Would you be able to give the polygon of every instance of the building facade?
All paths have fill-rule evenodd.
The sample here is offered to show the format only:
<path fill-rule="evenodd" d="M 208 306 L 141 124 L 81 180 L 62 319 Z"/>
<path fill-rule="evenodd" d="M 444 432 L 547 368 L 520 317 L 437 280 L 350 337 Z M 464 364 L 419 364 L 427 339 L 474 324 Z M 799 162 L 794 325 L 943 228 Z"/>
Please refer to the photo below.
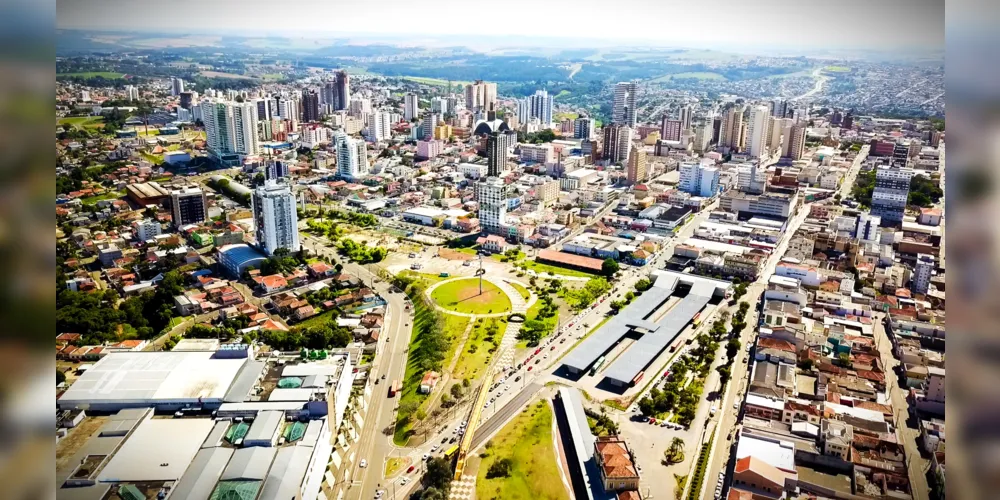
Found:
<path fill-rule="evenodd" d="M 911 181 L 914 174 L 912 169 L 896 167 L 878 167 L 876 174 L 876 180 L 871 203 L 871 214 L 880 217 L 883 223 L 898 223 L 902 221 L 905 211 Z"/>
<path fill-rule="evenodd" d="M 252 198 L 252 208 L 254 216 L 257 245 L 263 252 L 269 256 L 273 255 L 275 251 L 282 248 L 294 253 L 300 251 L 295 197 L 292 193 L 289 185 L 272 181 L 265 181 L 265 184 L 255 189 Z"/>
<path fill-rule="evenodd" d="M 620 82 L 616 84 L 614 91 L 614 98 L 612 112 L 612 123 L 624 125 L 634 129 L 637 123 L 636 108 L 636 101 L 638 86 L 638 81 L 632 81 L 630 82 Z"/>

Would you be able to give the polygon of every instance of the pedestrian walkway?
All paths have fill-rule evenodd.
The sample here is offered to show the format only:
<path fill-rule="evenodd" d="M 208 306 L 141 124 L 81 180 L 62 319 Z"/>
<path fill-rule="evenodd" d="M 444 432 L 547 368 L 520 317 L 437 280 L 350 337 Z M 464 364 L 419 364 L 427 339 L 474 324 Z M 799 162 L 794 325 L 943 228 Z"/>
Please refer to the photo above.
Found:
<path fill-rule="evenodd" d="M 472 500 L 475 496 L 475 490 L 476 476 L 463 475 L 461 479 L 452 482 L 449 494 L 449 500 Z"/>

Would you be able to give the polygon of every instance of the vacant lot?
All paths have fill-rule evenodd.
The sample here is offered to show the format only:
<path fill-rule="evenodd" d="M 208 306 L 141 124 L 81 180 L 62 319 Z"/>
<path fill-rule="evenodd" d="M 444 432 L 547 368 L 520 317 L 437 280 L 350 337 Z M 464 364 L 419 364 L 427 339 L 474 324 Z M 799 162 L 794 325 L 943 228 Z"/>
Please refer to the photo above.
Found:
<path fill-rule="evenodd" d="M 482 282 L 482 294 L 479 288 L 479 280 L 474 278 L 455 280 L 444 284 L 436 288 L 432 293 L 432 299 L 440 306 L 455 312 L 473 314 L 486 314 L 503 312 L 510 310 L 511 304 L 507 295 L 494 285 L 486 281 Z"/>
<path fill-rule="evenodd" d="M 536 271 L 540 277 L 550 277 L 551 274 L 575 277 L 593 277 L 597 275 L 593 273 L 588 273 L 572 269 L 536 262 L 538 261 L 527 260 L 523 263 L 527 265 L 528 269 Z"/>
<path fill-rule="evenodd" d="M 502 499 L 526 499 L 536 500 L 551 499 L 568 499 L 569 495 L 561 479 L 552 434 L 553 413 L 548 404 L 543 401 L 530 406 L 504 427 L 492 441 L 492 445 L 484 452 L 486 456 L 479 466 L 476 487 L 476 497 L 481 500 Z M 496 462 L 508 458 L 511 466 L 508 477 L 487 478 L 491 466 Z"/>

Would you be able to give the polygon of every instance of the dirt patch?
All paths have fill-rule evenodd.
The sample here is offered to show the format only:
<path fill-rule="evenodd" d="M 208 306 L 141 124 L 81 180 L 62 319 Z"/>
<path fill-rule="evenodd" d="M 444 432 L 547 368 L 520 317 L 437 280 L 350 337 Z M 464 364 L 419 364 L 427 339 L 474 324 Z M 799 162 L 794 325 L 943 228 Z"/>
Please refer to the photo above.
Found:
<path fill-rule="evenodd" d="M 81 449 L 92 436 L 96 435 L 101 428 L 110 418 L 105 416 L 98 417 L 86 417 L 74 428 L 70 429 L 68 435 L 57 443 L 56 458 L 56 470 L 62 470 L 67 464 Z"/>
<path fill-rule="evenodd" d="M 446 248 L 440 248 L 438 254 L 439 257 L 450 260 L 467 261 L 476 259 L 476 256 Z"/>

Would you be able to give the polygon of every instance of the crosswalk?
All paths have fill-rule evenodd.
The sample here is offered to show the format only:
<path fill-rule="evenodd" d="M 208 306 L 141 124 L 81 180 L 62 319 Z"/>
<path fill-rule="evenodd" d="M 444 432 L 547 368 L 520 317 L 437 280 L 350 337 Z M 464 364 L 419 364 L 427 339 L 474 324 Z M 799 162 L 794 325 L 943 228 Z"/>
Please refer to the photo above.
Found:
<path fill-rule="evenodd" d="M 461 479 L 452 482 L 449 494 L 449 500 L 472 500 L 475 496 L 475 490 L 476 476 L 471 476 L 463 475 Z"/>

